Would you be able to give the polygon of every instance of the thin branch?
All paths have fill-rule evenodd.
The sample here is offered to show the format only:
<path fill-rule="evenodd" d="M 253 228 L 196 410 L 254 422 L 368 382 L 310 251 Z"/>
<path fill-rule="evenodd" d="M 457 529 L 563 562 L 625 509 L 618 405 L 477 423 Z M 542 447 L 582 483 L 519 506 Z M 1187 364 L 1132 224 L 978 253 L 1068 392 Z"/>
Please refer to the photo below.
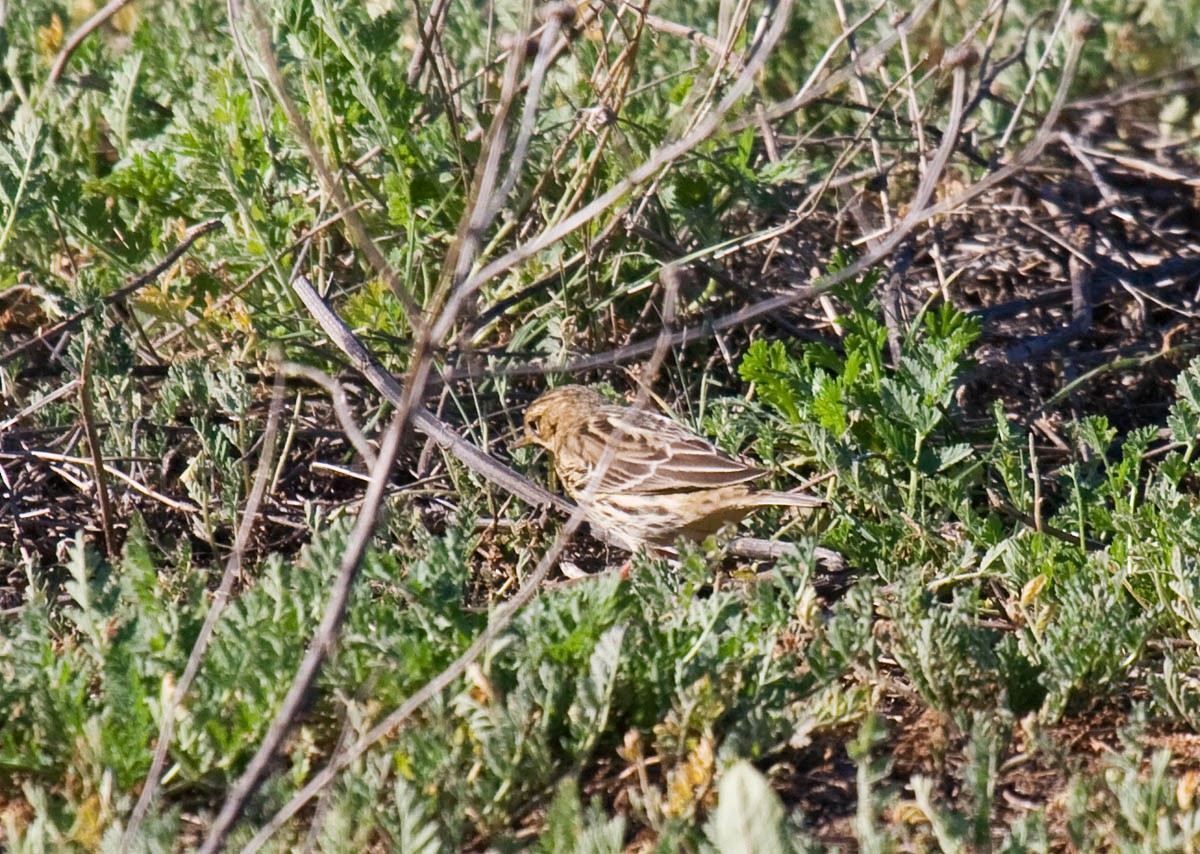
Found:
<path fill-rule="evenodd" d="M 354 762 L 375 744 L 385 738 L 426 702 L 456 681 L 507 627 L 520 611 L 541 589 L 542 584 L 576 530 L 584 522 L 585 512 L 580 505 L 572 508 L 566 524 L 551 546 L 514 596 L 498 608 L 493 618 L 472 644 L 458 658 L 358 740 L 353 746 L 334 758 L 255 835 L 241 853 L 253 854 L 285 823 L 312 798 L 332 782 L 343 769 Z M 644 373 L 648 380 L 639 390 L 634 406 L 643 407 L 649 397 L 649 382 L 659 371 L 669 349 L 668 338 L 660 335 L 660 347 L 651 355 Z M 672 314 L 676 287 L 676 270 L 667 266 L 662 274 L 665 295 L 664 316 L 669 319 Z M 583 493 L 585 497 L 598 485 L 615 456 L 615 443 L 608 446 L 597 463 L 591 486 Z M 207 840 L 200 854 L 213 854 Z M 394 423 L 400 423 L 400 415 L 407 414 L 402 409 Z M 386 452 L 381 450 L 381 458 L 387 459 Z"/>
<path fill-rule="evenodd" d="M 154 490 L 140 483 L 132 477 L 113 465 L 103 464 L 105 473 L 124 482 L 135 491 L 155 500 L 176 511 L 192 514 L 199 512 L 200 508 L 187 502 L 182 502 Z M 78 457 L 41 450 L 31 450 L 17 454 L 0 454 L 0 458 L 10 459 L 31 458 L 53 463 L 55 462 L 90 467 L 94 465 L 94 461 L 88 458 Z M 78 381 L 74 381 L 65 387 L 73 389 L 78 388 Z"/>
<path fill-rule="evenodd" d="M 122 287 L 100 299 L 97 304 L 104 305 L 120 300 L 155 280 L 175 263 L 192 245 L 200 237 L 224 226 L 219 219 L 213 219 L 193 227 L 182 241 L 160 262 Z M 75 313 L 32 339 L 12 348 L 0 355 L 0 366 L 7 364 L 17 356 L 57 335 L 72 329 L 93 312 L 95 306 L 90 306 Z"/>
<path fill-rule="evenodd" d="M 775 540 L 768 540 L 750 537 L 739 537 L 729 541 L 728 550 L 732 554 L 754 560 L 777 560 L 783 557 L 800 553 L 798 546 L 793 543 Z M 813 549 L 813 556 L 825 572 L 836 573 L 846 571 L 846 558 L 837 551 L 818 546 Z"/>
<path fill-rule="evenodd" d="M 399 408 L 386 433 L 355 525 L 347 541 L 341 563 L 320 623 L 288 691 L 250 763 L 232 787 L 199 850 L 199 854 L 213 854 L 223 846 L 225 836 L 260 783 L 280 744 L 291 727 L 320 668 L 337 637 L 364 554 L 374 535 L 391 471 L 402 444 L 410 412 Z"/>
<path fill-rule="evenodd" d="M 341 383 L 315 367 L 291 362 L 281 364 L 281 369 L 285 376 L 303 378 L 326 389 L 330 394 L 336 417 L 347 437 L 369 468 L 373 469 L 376 463 L 376 454 L 356 423 L 350 408 L 349 400 Z"/>
<path fill-rule="evenodd" d="M 422 75 L 427 55 L 432 61 L 434 36 L 439 30 L 443 22 L 450 0 L 434 0 L 427 14 L 420 15 L 419 5 L 415 8 L 418 13 L 418 20 L 424 19 L 424 23 L 418 25 L 420 37 L 413 53 L 406 75 L 406 82 L 409 87 L 416 87 Z"/>
<path fill-rule="evenodd" d="M 519 140 L 510 162 L 507 176 L 497 189 L 501 159 L 508 147 L 509 115 L 520 84 L 520 73 L 524 60 L 523 50 L 512 53 L 506 66 L 498 104 L 493 112 L 487 140 L 477 167 L 472 193 L 475 202 L 465 211 L 458 230 L 459 238 L 447 254 L 449 276 L 444 277 L 434 304 L 447 303 L 444 318 L 457 319 L 459 305 L 445 299 L 446 292 L 456 293 L 469 272 L 482 246 L 483 234 L 502 206 L 519 173 L 535 123 L 537 103 L 550 58 L 551 49 L 560 29 L 560 13 L 554 12 L 543 30 L 519 131 Z M 432 339 L 440 341 L 449 329 L 435 327 Z M 525 34 L 519 31 L 515 37 L 517 43 L 525 42 Z"/>
<path fill-rule="evenodd" d="M 102 459 L 102 449 L 96 422 L 93 404 L 91 397 L 91 340 L 85 342 L 79 382 L 81 415 L 92 461 L 93 477 L 97 497 L 106 552 L 110 560 L 115 560 L 118 555 L 115 538 L 113 514 L 105 476 L 105 469 Z"/>
<path fill-rule="evenodd" d="M 61 50 L 47 80 L 49 86 L 55 86 L 62 74 L 70 58 L 86 38 L 128 4 L 131 0 L 113 0 L 98 11 L 82 25 L 75 32 Z"/>
<path fill-rule="evenodd" d="M 721 44 L 714 38 L 691 26 L 674 22 L 646 12 L 643 17 L 647 26 L 655 31 L 684 38 L 700 46 L 713 56 L 719 58 L 723 51 Z M 740 61 L 736 61 L 735 66 L 739 71 L 742 65 Z"/>
<path fill-rule="evenodd" d="M 143 787 L 122 838 L 121 850 L 133 850 L 140 825 L 160 785 L 162 770 L 171 741 L 176 712 L 190 688 L 215 630 L 215 626 L 227 603 L 235 580 L 241 573 L 242 562 L 266 489 L 271 468 L 271 460 L 283 406 L 283 376 L 279 374 L 276 379 L 254 483 L 242 517 L 233 548 L 201 630 L 192 648 L 184 671 L 164 707 L 154 756 Z"/>
<path fill-rule="evenodd" d="M 412 418 L 414 428 L 435 441 L 470 469 L 494 484 L 536 506 L 551 506 L 568 513 L 573 509 L 573 505 L 513 471 L 459 435 L 448 425 L 423 406 L 413 406 Z M 294 290 L 334 344 L 346 354 L 355 369 L 361 372 L 392 405 L 400 406 L 404 398 L 404 387 L 374 357 L 337 315 L 321 299 L 307 278 L 300 276 L 292 284 Z"/>
<path fill-rule="evenodd" d="M 729 88 L 725 96 L 710 115 L 681 137 L 660 147 L 628 176 L 580 210 L 479 269 L 456 288 L 447 305 L 448 310 L 434 328 L 435 338 L 440 340 L 450 328 L 446 318 L 455 317 L 460 306 L 488 281 L 522 261 L 536 254 L 592 220 L 623 198 L 635 187 L 652 177 L 663 168 L 705 140 L 719 129 L 726 114 L 747 92 L 770 52 L 782 34 L 792 6 L 792 0 L 781 0 L 773 24 L 739 77 Z"/>
<path fill-rule="evenodd" d="M 1026 103 L 1032 95 L 1034 90 L 1042 81 L 1041 72 L 1050 58 L 1051 52 L 1057 40 L 1057 36 L 1067 23 L 1072 4 L 1071 0 L 1060 0 L 1059 6 L 1053 27 L 1046 40 L 1045 48 L 1030 72 L 1026 85 L 1013 109 L 1009 122 L 997 144 L 997 150 L 1005 150 L 1012 136 L 1016 131 Z"/>
<path fill-rule="evenodd" d="M 527 83 L 525 101 L 516 141 L 513 146 L 505 179 L 487 206 L 480 206 L 471 224 L 477 237 L 482 235 L 483 229 L 496 215 L 515 185 L 528 152 L 528 148 L 536 129 L 536 115 L 543 84 L 552 59 L 552 49 L 564 22 L 574 11 L 574 7 L 567 4 L 547 5 L 549 18 L 541 37 L 532 72 Z M 465 278 L 471 264 L 460 256 L 458 268 L 459 279 Z"/>
<path fill-rule="evenodd" d="M 1076 228 L 1071 241 L 1073 250 L 1068 259 L 1068 266 L 1072 304 L 1071 319 L 1065 326 L 1043 335 L 1034 336 L 1008 348 L 994 358 L 987 361 L 987 365 L 1023 365 L 1031 363 L 1053 350 L 1066 344 L 1084 334 L 1091 328 L 1093 309 L 1091 293 L 1092 272 L 1095 266 L 1093 236 L 1090 226 L 1082 224 Z"/>
<path fill-rule="evenodd" d="M 308 123 L 287 91 L 284 79 L 271 45 L 271 31 L 264 18 L 256 0 L 248 0 L 247 5 L 258 42 L 257 54 L 273 91 L 321 184 L 345 218 L 350 237 L 375 271 L 388 285 L 407 313 L 409 325 L 418 330 L 424 325 L 421 309 L 407 287 L 371 238 L 365 224 L 349 200 L 315 141 Z M 236 21 L 230 21 L 230 26 L 236 26 Z"/>

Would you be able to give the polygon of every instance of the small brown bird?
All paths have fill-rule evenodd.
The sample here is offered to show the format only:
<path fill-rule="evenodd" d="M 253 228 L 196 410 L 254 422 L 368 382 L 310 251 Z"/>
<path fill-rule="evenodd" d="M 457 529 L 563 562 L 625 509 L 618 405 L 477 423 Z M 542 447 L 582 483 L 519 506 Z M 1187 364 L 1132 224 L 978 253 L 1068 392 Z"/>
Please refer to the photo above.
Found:
<path fill-rule="evenodd" d="M 730 524 L 736 524 L 760 506 L 779 505 L 813 508 L 826 502 L 809 494 L 758 490 L 749 484 L 768 472 L 717 449 L 712 443 L 661 415 L 607 403 L 595 390 L 570 384 L 541 394 L 524 412 L 525 434 L 513 447 L 537 444 L 553 454 L 555 469 L 568 494 L 582 506 L 588 520 L 634 548 L 643 544 L 657 548 L 671 547 L 678 537 L 699 541 Z"/>

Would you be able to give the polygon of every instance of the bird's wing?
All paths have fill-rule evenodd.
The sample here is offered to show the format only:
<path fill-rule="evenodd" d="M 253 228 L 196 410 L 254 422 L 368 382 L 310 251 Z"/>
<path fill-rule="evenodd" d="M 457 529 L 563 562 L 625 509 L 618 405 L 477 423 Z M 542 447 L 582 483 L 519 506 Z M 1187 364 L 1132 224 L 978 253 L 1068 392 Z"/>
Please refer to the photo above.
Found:
<path fill-rule="evenodd" d="M 595 471 L 606 457 L 611 458 L 599 483 L 592 487 L 598 490 L 631 493 L 652 493 L 714 488 L 744 483 L 761 477 L 765 471 L 719 450 L 713 444 L 669 419 L 653 413 L 606 405 L 587 419 L 574 437 L 578 445 L 572 450 Z M 605 449 L 613 447 L 613 452 L 606 455 Z"/>

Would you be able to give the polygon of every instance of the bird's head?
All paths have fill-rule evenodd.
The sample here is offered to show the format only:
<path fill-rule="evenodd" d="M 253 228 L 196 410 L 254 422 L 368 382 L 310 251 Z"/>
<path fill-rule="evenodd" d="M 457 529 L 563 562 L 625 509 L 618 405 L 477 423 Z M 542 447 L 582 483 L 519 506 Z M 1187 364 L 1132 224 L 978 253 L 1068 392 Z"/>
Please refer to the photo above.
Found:
<path fill-rule="evenodd" d="M 513 444 L 513 448 L 537 445 L 552 451 L 556 451 L 556 441 L 564 429 L 580 422 L 605 403 L 604 398 L 594 390 L 580 385 L 568 385 L 549 390 L 541 395 L 526 408 L 524 415 L 524 435 Z"/>

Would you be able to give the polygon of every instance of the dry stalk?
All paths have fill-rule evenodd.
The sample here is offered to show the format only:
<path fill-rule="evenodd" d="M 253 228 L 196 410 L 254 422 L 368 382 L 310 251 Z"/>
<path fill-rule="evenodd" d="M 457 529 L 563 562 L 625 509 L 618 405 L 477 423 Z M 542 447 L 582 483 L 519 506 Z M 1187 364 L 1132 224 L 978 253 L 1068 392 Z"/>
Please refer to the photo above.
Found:
<path fill-rule="evenodd" d="M 324 388 L 330 395 L 338 422 L 347 437 L 369 468 L 373 469 L 376 463 L 376 455 L 370 444 L 357 425 L 344 389 L 341 383 L 315 367 L 291 362 L 286 362 L 279 366 L 284 376 L 303 378 Z"/>
<path fill-rule="evenodd" d="M 518 474 L 460 436 L 448 425 L 423 406 L 416 406 L 411 414 L 414 428 L 435 441 L 470 469 L 507 492 L 514 494 L 535 506 L 553 506 L 569 514 L 574 509 L 571 504 Z M 354 367 L 395 407 L 405 399 L 404 388 L 378 361 L 336 314 L 326 305 L 306 278 L 302 276 L 293 281 L 293 289 L 334 344 L 345 353 Z"/>
<path fill-rule="evenodd" d="M 192 648 L 184 671 L 164 706 L 155 752 L 141 792 L 122 837 L 121 849 L 132 850 L 137 839 L 137 831 L 160 786 L 162 771 L 170 745 L 176 713 L 192 684 L 213 635 L 217 621 L 223 612 L 235 581 L 241 574 L 242 563 L 262 500 L 265 496 L 282 408 L 283 394 L 283 377 L 277 375 L 254 482 L 229 558 L 200 632 Z"/>
<path fill-rule="evenodd" d="M 102 447 L 97 427 L 91 393 L 91 341 L 86 339 L 85 344 L 79 381 L 81 414 L 91 457 L 93 476 L 100 514 L 106 552 L 110 560 L 115 560 L 118 556 L 115 538 L 113 514 L 106 480 L 102 454 Z"/>
<path fill-rule="evenodd" d="M 385 282 L 406 311 L 409 322 L 416 331 L 424 325 L 420 307 L 398 274 L 387 261 L 372 239 L 364 222 L 346 195 L 341 183 L 337 180 L 312 135 L 308 123 L 289 94 L 271 44 L 271 31 L 255 0 L 247 0 L 246 4 L 258 43 L 257 54 L 277 101 L 284 110 L 290 124 L 322 186 L 344 218 L 351 238 L 375 271 Z M 237 26 L 237 20 L 230 20 L 231 29 Z"/>
<path fill-rule="evenodd" d="M 679 346 L 708 338 L 713 331 L 721 331 L 748 323 L 814 297 L 865 272 L 888 257 L 918 225 L 960 207 L 1016 174 L 1039 156 L 1051 138 L 1073 79 L 1082 47 L 1082 40 L 1073 35 L 1055 97 L 1038 130 L 1029 144 L 1010 161 L 956 194 L 939 202 L 929 204 L 936 182 L 930 177 L 940 175 L 954 148 L 943 143 L 911 203 L 909 212 L 890 233 L 856 260 L 840 270 L 821 277 L 811 285 L 794 288 L 789 292 L 765 299 L 728 314 L 704 326 L 685 328 L 671 335 L 671 346 Z M 555 371 L 574 373 L 615 364 L 644 355 L 654 349 L 656 341 L 646 340 L 554 366 Z M 546 366 L 532 365 L 505 369 L 505 376 L 537 375 L 545 372 Z M 961 92 L 955 99 L 957 119 L 962 121 Z M 959 65 L 955 70 L 955 87 L 964 85 L 960 78 L 964 71 Z M 958 137 L 957 130 L 952 134 L 947 130 L 946 140 Z"/>
<path fill-rule="evenodd" d="M 387 430 L 355 525 L 346 543 L 344 553 L 319 625 L 298 668 L 291 685 L 255 754 L 229 792 L 199 849 L 200 854 L 212 854 L 223 846 L 225 836 L 260 783 L 276 751 L 291 727 L 320 668 L 336 639 L 363 556 L 374 535 L 391 470 L 403 441 L 410 412 L 399 408 Z"/>
<path fill-rule="evenodd" d="M 242 854 L 253 854 L 284 824 L 336 778 L 338 774 L 377 743 L 387 737 L 425 703 L 455 682 L 507 627 L 525 605 L 535 597 L 573 535 L 585 518 L 582 507 L 573 507 L 563 529 L 515 594 L 498 608 L 486 627 L 464 653 L 348 748 L 333 756 L 327 766 L 315 775 L 312 780 L 259 830 L 243 850 Z M 647 362 L 647 381 L 639 390 L 634 406 L 641 407 L 648 401 L 650 383 L 662 364 L 669 349 L 669 335 L 663 334 L 659 340 L 659 347 Z M 672 312 L 674 269 L 666 268 L 663 278 L 665 294 L 664 315 L 669 318 Z M 609 446 L 598 462 L 596 484 L 614 459 L 613 446 Z M 213 830 L 200 853 L 209 854 L 217 848 L 208 844 L 217 835 Z M 372 479 L 371 490 L 375 489 L 377 479 L 380 496 L 386 483 L 386 477 Z M 234 799 L 231 794 L 221 815 L 230 814 L 230 822 L 236 813 L 229 810 Z M 390 434 L 379 456 L 390 464 L 388 450 Z M 401 425 L 404 413 L 401 409 L 393 423 Z M 282 707 L 276 721 L 284 720 Z M 266 744 L 265 739 L 258 755 L 263 755 Z M 369 503 L 364 499 L 363 519 Z M 333 643 L 331 633 L 325 643 Z M 315 637 L 312 648 L 318 645 Z M 319 631 L 317 638 L 325 638 Z"/>
<path fill-rule="evenodd" d="M 83 23 L 76 31 L 63 47 L 56 59 L 47 81 L 49 86 L 55 86 L 63 73 L 70 58 L 86 38 L 128 4 L 131 0 L 112 0 Z"/>
<path fill-rule="evenodd" d="M 107 476 L 120 480 L 137 492 L 178 512 L 193 514 L 199 512 L 199 508 L 192 504 L 174 499 L 145 486 L 115 466 L 104 463 L 103 468 Z M 33 450 L 17 454 L 0 454 L 0 459 L 21 459 L 32 458 L 51 463 L 60 463 L 74 466 L 91 467 L 95 462 L 91 459 L 41 450 Z M 78 380 L 63 387 L 74 389 L 78 387 Z"/>
<path fill-rule="evenodd" d="M 167 270 L 202 236 L 223 227 L 220 220 L 214 219 L 200 224 L 190 229 L 184 239 L 158 263 L 117 290 L 104 296 L 99 302 L 103 306 L 122 299 L 154 281 Z M 50 339 L 73 329 L 94 310 L 94 305 L 77 312 L 31 339 L 9 349 L 0 356 L 0 366 L 5 365 L 17 356 Z"/>
<path fill-rule="evenodd" d="M 561 13 L 554 11 L 543 29 L 518 134 L 518 139 L 505 180 L 499 181 L 500 161 L 507 148 L 509 123 L 508 114 L 516 98 L 524 56 L 520 52 L 511 54 L 505 71 L 500 98 L 493 117 L 487 141 L 480 159 L 471 195 L 474 204 L 469 205 L 459 228 L 459 238 L 451 248 L 444 268 L 447 272 L 433 301 L 434 310 L 446 303 L 446 294 L 452 292 L 468 274 L 481 248 L 484 233 L 498 212 L 516 180 L 535 127 L 537 104 L 553 46 L 561 27 Z M 435 328 L 432 335 L 434 341 L 443 340 L 447 330 Z M 457 320 L 458 307 L 451 307 L 447 315 Z M 524 36 L 520 34 L 516 37 L 523 42 Z"/>
<path fill-rule="evenodd" d="M 419 84 L 423 75 L 425 65 L 427 61 L 433 64 L 435 38 L 439 33 L 445 19 L 446 11 L 449 6 L 449 0 L 435 0 L 427 13 L 423 13 L 418 3 L 414 0 L 415 20 L 425 24 L 417 24 L 420 37 L 407 71 L 406 82 L 411 87 Z"/>
<path fill-rule="evenodd" d="M 664 19 L 659 16 L 644 12 L 643 17 L 646 25 L 657 32 L 681 37 L 698 45 L 704 49 L 715 58 L 720 56 L 723 49 L 719 42 L 696 28 Z M 734 63 L 739 71 L 742 64 L 739 60 Z"/>
<path fill-rule="evenodd" d="M 463 303 L 487 282 L 524 260 L 538 253 L 589 222 L 612 206 L 637 186 L 652 178 L 658 171 L 705 140 L 719 129 L 726 113 L 746 94 L 768 55 L 781 35 L 792 5 L 792 0 L 781 0 L 772 25 L 749 59 L 743 72 L 731 86 L 715 110 L 688 133 L 658 148 L 647 161 L 631 171 L 630 175 L 577 212 L 481 268 L 461 282 L 449 299 L 447 309 L 434 327 L 436 339 L 444 337 Z"/>

